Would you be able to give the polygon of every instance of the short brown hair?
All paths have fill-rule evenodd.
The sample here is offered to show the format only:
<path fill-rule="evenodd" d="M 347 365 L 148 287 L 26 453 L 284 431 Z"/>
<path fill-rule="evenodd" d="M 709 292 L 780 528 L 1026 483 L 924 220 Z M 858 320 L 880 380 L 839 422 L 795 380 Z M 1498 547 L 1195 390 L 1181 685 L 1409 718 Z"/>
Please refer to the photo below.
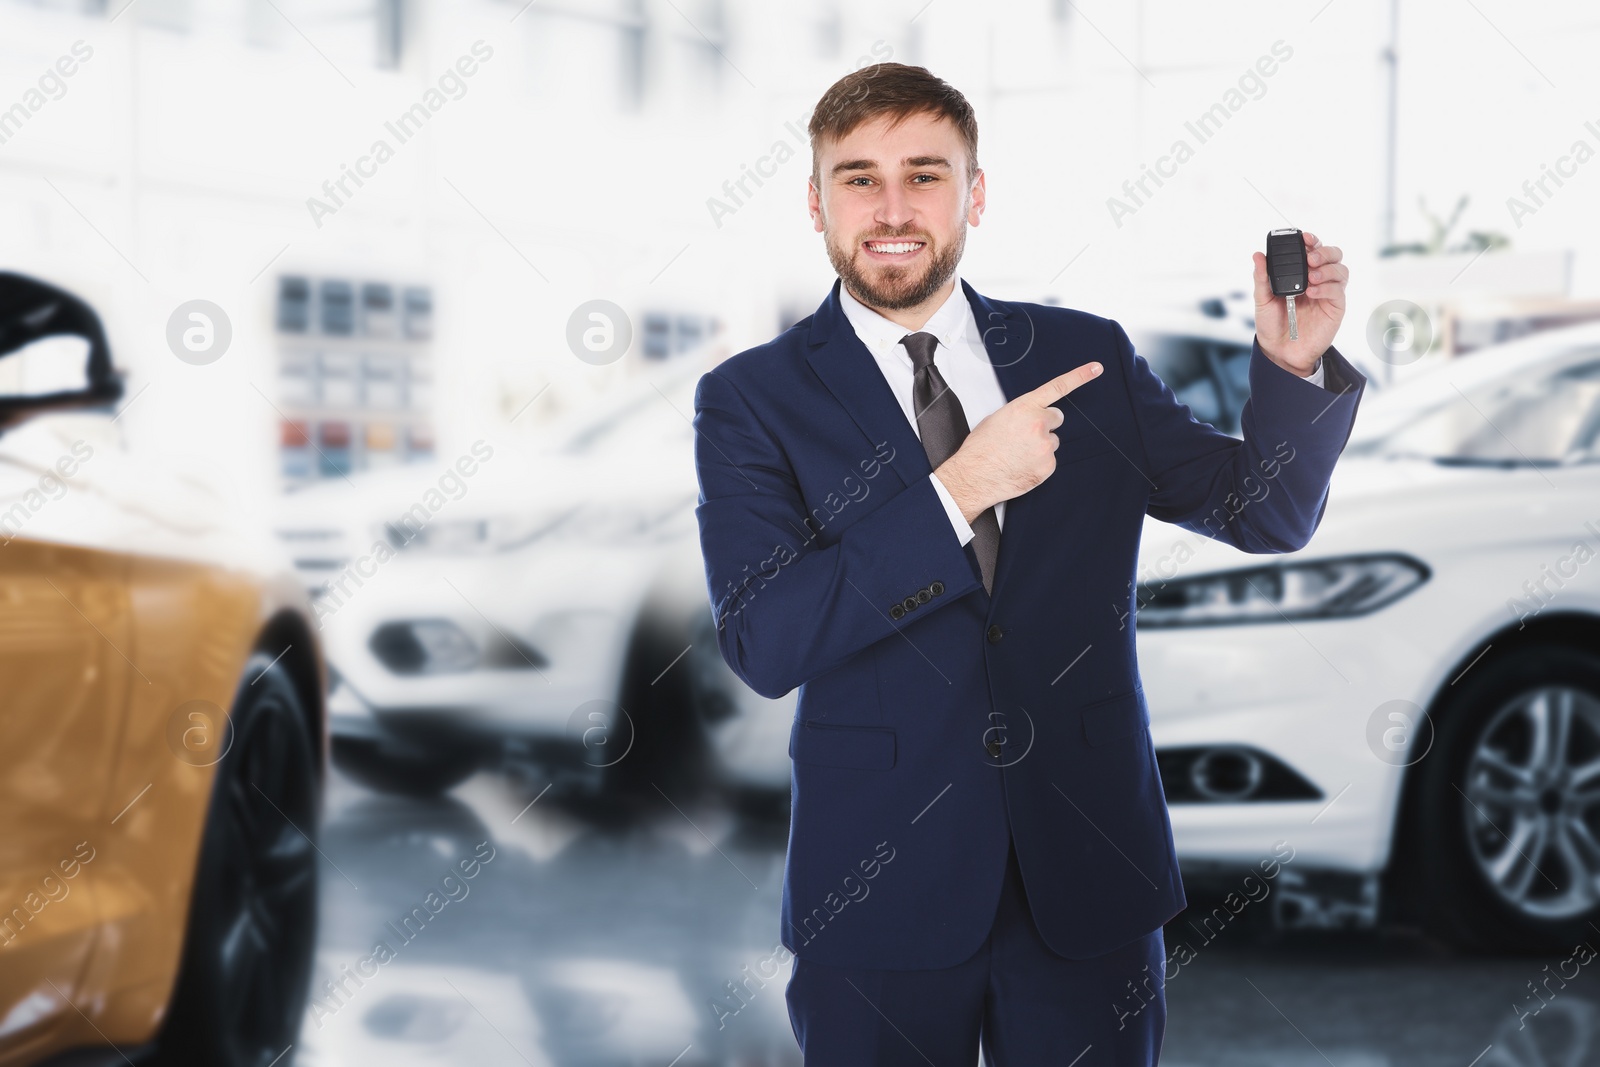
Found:
<path fill-rule="evenodd" d="M 958 90 L 922 67 L 892 62 L 882 62 L 864 66 L 839 79 L 824 93 L 815 108 L 808 125 L 813 154 L 813 181 L 819 180 L 820 144 L 827 139 L 839 140 L 863 124 L 886 115 L 891 117 L 891 127 L 914 114 L 929 113 L 952 121 L 966 145 L 969 180 L 977 175 L 977 121 L 972 107 Z"/>

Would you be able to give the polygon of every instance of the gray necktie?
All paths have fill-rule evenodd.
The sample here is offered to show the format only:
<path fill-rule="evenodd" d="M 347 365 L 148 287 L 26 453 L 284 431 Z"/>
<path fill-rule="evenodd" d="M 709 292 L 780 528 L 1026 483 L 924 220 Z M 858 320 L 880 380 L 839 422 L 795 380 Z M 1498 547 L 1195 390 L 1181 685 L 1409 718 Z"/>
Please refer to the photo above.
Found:
<path fill-rule="evenodd" d="M 958 397 L 949 387 L 934 364 L 937 336 L 926 332 L 905 335 L 900 342 L 907 348 L 915 368 L 913 398 L 920 438 L 934 471 L 957 451 L 969 432 L 969 425 Z M 1000 537 L 1000 529 L 995 511 L 992 505 L 970 523 L 975 535 L 973 543 L 979 562 L 985 589 L 991 593 Z"/>

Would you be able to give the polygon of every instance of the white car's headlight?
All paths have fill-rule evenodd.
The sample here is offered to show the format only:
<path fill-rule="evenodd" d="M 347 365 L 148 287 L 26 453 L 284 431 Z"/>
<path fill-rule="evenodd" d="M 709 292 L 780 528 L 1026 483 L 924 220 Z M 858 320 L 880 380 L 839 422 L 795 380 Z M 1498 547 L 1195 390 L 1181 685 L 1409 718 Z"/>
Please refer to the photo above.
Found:
<path fill-rule="evenodd" d="M 376 659 L 391 672 L 398 675 L 424 675 L 458 673 L 482 669 L 507 670 L 540 670 L 551 664 L 543 651 L 489 623 L 479 628 L 476 638 L 449 618 L 389 620 L 378 626 L 369 637 L 368 647 Z"/>
<path fill-rule="evenodd" d="M 393 673 L 405 675 L 451 673 L 471 670 L 479 664 L 479 648 L 469 635 L 449 619 L 426 619 L 384 623 L 375 630 L 369 640 L 369 647 L 377 659 Z"/>
<path fill-rule="evenodd" d="M 1418 588 L 1430 575 L 1429 569 L 1419 561 L 1398 553 L 1275 564 L 1196 577 L 1141 583 L 1137 591 L 1136 625 L 1145 628 L 1261 623 L 1360 616 L 1382 608 Z"/>
<path fill-rule="evenodd" d="M 544 537 L 567 519 L 571 509 L 536 515 L 502 515 L 463 519 L 443 518 L 420 524 L 404 519 L 382 524 L 380 536 L 397 550 L 452 555 L 469 555 L 508 550 Z"/>

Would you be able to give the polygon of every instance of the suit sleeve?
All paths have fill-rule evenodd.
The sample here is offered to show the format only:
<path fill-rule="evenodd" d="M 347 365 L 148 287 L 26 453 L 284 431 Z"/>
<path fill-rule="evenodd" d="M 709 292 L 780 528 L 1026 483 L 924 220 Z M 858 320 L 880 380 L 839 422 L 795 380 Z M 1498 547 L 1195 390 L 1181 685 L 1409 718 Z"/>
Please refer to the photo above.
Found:
<path fill-rule="evenodd" d="M 788 458 L 731 381 L 712 370 L 701 377 L 695 396 L 695 460 L 700 489 L 696 515 L 720 650 L 729 667 L 757 693 L 773 699 L 836 667 L 864 649 L 983 585 L 979 570 L 959 540 L 931 478 L 921 477 L 854 520 L 831 545 L 806 536 L 808 509 Z M 940 592 L 893 619 L 890 610 L 939 582 Z M 872 491 L 890 491 L 881 481 Z"/>
<path fill-rule="evenodd" d="M 1121 326 L 1113 323 L 1120 364 L 1125 374 L 1146 462 L 1144 472 L 1151 485 L 1147 514 L 1252 553 L 1296 552 L 1308 543 L 1324 515 L 1332 471 L 1353 427 L 1355 413 L 1367 379 L 1332 346 L 1320 357 L 1323 382 L 1320 386 L 1275 364 L 1253 340 L 1248 373 L 1250 394 L 1242 413 L 1243 442 L 1197 420 L 1136 351 Z"/>

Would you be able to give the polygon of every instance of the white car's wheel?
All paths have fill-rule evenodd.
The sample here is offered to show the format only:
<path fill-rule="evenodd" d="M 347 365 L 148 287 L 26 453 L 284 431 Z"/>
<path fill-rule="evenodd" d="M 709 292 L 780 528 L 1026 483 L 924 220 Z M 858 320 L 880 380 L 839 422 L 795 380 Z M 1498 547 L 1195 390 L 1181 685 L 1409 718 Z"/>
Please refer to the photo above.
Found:
<path fill-rule="evenodd" d="M 1556 951 L 1592 934 L 1591 921 L 1600 921 L 1600 657 L 1578 648 L 1550 646 L 1511 651 L 1478 664 L 1461 683 L 1462 692 L 1439 712 L 1435 748 L 1418 766 L 1416 846 L 1420 912 L 1435 931 L 1460 945 L 1510 951 Z"/>
<path fill-rule="evenodd" d="M 696 799 L 713 784 L 710 752 L 686 652 L 694 641 L 691 621 L 682 612 L 652 611 L 641 618 L 631 644 L 624 673 L 622 704 L 629 746 L 627 756 L 605 767 L 604 791 L 608 796 L 640 798 L 655 804 L 664 796 L 673 803 Z"/>
<path fill-rule="evenodd" d="M 760 726 L 749 718 L 766 713 L 766 708 L 752 706 L 754 702 L 768 703 L 749 692 L 742 681 L 729 669 L 719 648 L 714 618 L 709 611 L 699 611 L 692 621 L 690 650 L 684 657 L 693 705 L 708 747 L 714 783 L 723 791 L 728 801 L 741 813 L 757 823 L 787 822 L 790 797 L 786 753 L 783 780 L 768 785 L 741 763 L 751 758 L 751 727 Z M 758 729 L 753 736 L 764 736 Z"/>

